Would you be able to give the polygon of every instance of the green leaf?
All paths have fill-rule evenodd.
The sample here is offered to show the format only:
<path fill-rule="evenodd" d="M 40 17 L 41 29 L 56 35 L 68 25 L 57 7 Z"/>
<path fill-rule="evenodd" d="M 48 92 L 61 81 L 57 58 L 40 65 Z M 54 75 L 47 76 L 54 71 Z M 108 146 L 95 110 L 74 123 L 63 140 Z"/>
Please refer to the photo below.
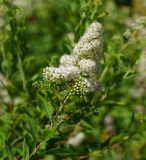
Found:
<path fill-rule="evenodd" d="M 93 129 L 93 128 L 90 124 L 83 120 L 80 121 L 82 122 L 80 122 L 82 126 L 89 129 Z"/>
<path fill-rule="evenodd" d="M 42 154 L 47 154 L 45 155 L 49 154 L 53 154 L 61 157 L 73 156 L 76 156 L 78 154 L 73 151 L 69 149 L 57 148 L 53 148 L 51 149 L 50 149 Z"/>
<path fill-rule="evenodd" d="M 22 107 L 22 109 L 29 117 L 33 118 L 34 115 L 33 114 L 32 110 L 30 108 Z"/>
<path fill-rule="evenodd" d="M 110 144 L 109 142 L 110 145 L 121 142 L 122 141 L 127 140 L 129 138 L 125 133 L 121 133 L 121 134 L 113 136 L 110 140 Z"/>
<path fill-rule="evenodd" d="M 122 102 L 119 102 L 107 100 L 107 101 L 104 102 L 105 105 L 112 104 L 110 105 L 115 105 L 124 106 L 126 105 Z"/>
<path fill-rule="evenodd" d="M 42 141 L 45 142 L 49 140 L 54 137 L 54 136 L 56 132 L 56 128 L 51 128 L 53 129 L 44 129 L 42 132 Z"/>
<path fill-rule="evenodd" d="M 10 146 L 9 142 L 5 141 L 6 151 L 7 149 L 8 156 L 10 160 L 15 160 L 12 150 L 11 146 Z"/>
<path fill-rule="evenodd" d="M 65 105 L 64 110 L 65 112 L 74 111 L 77 109 L 74 101 L 72 102 L 71 102 Z"/>
<path fill-rule="evenodd" d="M 40 95 L 38 94 L 37 96 L 41 104 L 42 109 L 46 115 L 50 120 L 52 119 L 52 115 L 54 111 L 54 109 L 49 101 L 48 103 L 47 100 Z"/>
<path fill-rule="evenodd" d="M 23 160 L 29 160 L 29 147 L 26 141 L 26 135 L 25 135 L 23 143 Z"/>
<path fill-rule="evenodd" d="M 31 130 L 32 131 L 32 135 L 36 144 L 37 144 L 38 140 L 38 129 L 37 129 L 35 121 L 30 117 L 27 115 L 27 119 Z"/>
<path fill-rule="evenodd" d="M 29 56 L 25 58 L 23 62 L 23 64 L 25 67 L 25 69 L 28 69 L 30 66 L 32 62 L 35 58 L 34 56 Z"/>

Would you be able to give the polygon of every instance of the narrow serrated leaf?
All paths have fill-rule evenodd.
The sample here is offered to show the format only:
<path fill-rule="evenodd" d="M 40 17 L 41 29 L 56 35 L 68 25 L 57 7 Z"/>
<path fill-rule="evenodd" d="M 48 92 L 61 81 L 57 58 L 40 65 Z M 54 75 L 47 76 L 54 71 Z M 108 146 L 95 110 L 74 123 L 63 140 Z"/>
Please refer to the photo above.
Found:
<path fill-rule="evenodd" d="M 42 141 L 45 142 L 49 140 L 54 137 L 54 136 L 56 132 L 56 128 L 51 128 L 53 129 L 44 129 L 42 132 Z"/>
<path fill-rule="evenodd" d="M 5 140 L 6 151 L 7 149 L 8 156 L 10 160 L 15 160 L 15 158 L 14 158 L 12 150 L 8 142 L 6 141 Z"/>
<path fill-rule="evenodd" d="M 93 128 L 90 124 L 83 120 L 80 121 L 82 122 L 80 122 L 82 126 L 89 129 L 93 129 Z"/>
<path fill-rule="evenodd" d="M 37 144 L 38 140 L 38 129 L 37 129 L 35 121 L 30 117 L 27 115 L 27 119 L 32 133 L 32 135 L 36 144 Z"/>
<path fill-rule="evenodd" d="M 23 160 L 29 160 L 29 147 L 26 141 L 26 137 L 24 137 L 23 146 Z"/>
<path fill-rule="evenodd" d="M 51 120 L 52 119 L 52 115 L 54 111 L 54 110 L 50 102 L 46 102 L 48 101 L 40 95 L 38 94 L 37 96 L 41 104 L 42 109 L 47 117 Z"/>
<path fill-rule="evenodd" d="M 62 157 L 72 156 L 76 156 L 78 154 L 76 153 L 72 150 L 70 149 L 57 148 L 53 148 L 51 149 L 50 149 L 44 152 L 43 154 L 52 154 Z"/>

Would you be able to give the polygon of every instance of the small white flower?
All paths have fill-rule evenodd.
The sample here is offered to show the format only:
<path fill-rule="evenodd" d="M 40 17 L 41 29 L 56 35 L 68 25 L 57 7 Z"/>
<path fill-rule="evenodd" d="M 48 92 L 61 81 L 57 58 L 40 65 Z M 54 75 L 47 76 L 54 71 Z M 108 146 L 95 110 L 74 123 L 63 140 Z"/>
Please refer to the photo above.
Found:
<path fill-rule="evenodd" d="M 128 29 L 124 32 L 123 36 L 127 39 L 129 39 L 131 35 L 132 34 L 130 29 Z"/>
<path fill-rule="evenodd" d="M 78 69 L 76 66 L 71 66 L 65 67 L 61 66 L 59 67 L 62 71 L 62 73 L 61 73 L 63 78 L 65 79 L 63 80 L 69 81 L 73 80 L 79 77 L 80 73 L 79 67 Z"/>
<path fill-rule="evenodd" d="M 62 70 L 58 69 L 60 68 L 50 67 L 46 67 L 43 71 L 43 76 L 45 80 L 56 81 L 60 80 L 62 78 L 61 73 L 62 75 Z"/>
<path fill-rule="evenodd" d="M 60 65 L 64 66 L 68 66 L 73 65 L 71 66 L 75 65 L 77 60 L 75 56 L 71 55 L 63 55 L 60 59 Z"/>
<path fill-rule="evenodd" d="M 136 98 L 144 97 L 146 94 L 145 95 L 146 87 L 146 49 L 143 49 L 142 54 L 140 57 L 139 62 L 137 66 L 137 75 L 135 81 L 135 85 L 130 91 L 130 93 L 132 97 L 138 99 Z"/>
<path fill-rule="evenodd" d="M 87 88 L 88 92 L 93 92 L 97 90 L 101 91 L 100 90 L 102 89 L 102 85 L 101 81 L 98 81 L 89 79 L 86 85 L 87 85 Z"/>
<path fill-rule="evenodd" d="M 73 53 L 78 56 L 78 57 L 82 59 L 83 58 L 89 58 L 98 59 L 99 55 L 97 54 L 100 52 L 102 51 L 100 51 L 102 46 L 102 42 L 98 39 L 94 39 L 93 41 L 87 42 L 85 43 L 81 41 L 82 42 L 77 43 L 77 44 L 73 50 Z"/>
<path fill-rule="evenodd" d="M 47 67 L 43 69 L 43 77 L 45 80 L 48 80 L 49 76 L 50 73 L 52 73 L 53 70 L 56 69 L 54 67 Z M 52 69 L 51 69 L 52 68 Z M 51 71 L 52 70 L 52 71 Z"/>
<path fill-rule="evenodd" d="M 137 70 L 138 70 L 138 74 L 143 77 L 144 77 L 145 81 L 146 79 L 146 54 L 143 53 L 140 58 Z M 146 50 L 144 51 L 145 53 L 146 51 Z"/>
<path fill-rule="evenodd" d="M 18 7 L 27 8 L 31 6 L 31 4 L 29 0 L 12 0 L 13 5 L 16 5 Z"/>
<path fill-rule="evenodd" d="M 70 138 L 67 142 L 67 144 L 73 146 L 73 147 L 77 147 L 81 145 L 81 144 L 86 138 L 86 137 L 85 133 L 81 132 L 79 133 L 73 137 Z"/>
<path fill-rule="evenodd" d="M 98 67 L 95 61 L 90 59 L 85 60 L 87 59 L 83 59 L 78 62 L 78 63 L 81 70 L 84 76 L 85 75 L 92 75 L 96 73 L 97 73 Z"/>
<path fill-rule="evenodd" d="M 88 27 L 87 32 L 93 31 L 94 32 L 102 32 L 103 27 L 102 26 L 99 22 L 94 22 Z"/>
<path fill-rule="evenodd" d="M 6 87 L 8 84 L 8 82 L 4 76 L 4 75 L 0 73 L 0 100 L 5 103 L 11 103 L 11 98 L 6 88 Z"/>

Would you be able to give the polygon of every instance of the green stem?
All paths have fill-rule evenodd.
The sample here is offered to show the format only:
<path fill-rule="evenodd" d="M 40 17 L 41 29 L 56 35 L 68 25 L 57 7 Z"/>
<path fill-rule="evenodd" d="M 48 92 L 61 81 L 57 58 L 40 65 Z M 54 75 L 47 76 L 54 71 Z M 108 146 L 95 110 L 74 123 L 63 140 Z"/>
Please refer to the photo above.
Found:
<path fill-rule="evenodd" d="M 28 92 L 27 91 L 27 85 L 25 75 L 22 64 L 22 61 L 20 55 L 20 53 L 21 51 L 19 47 L 18 49 L 17 55 L 18 59 L 19 69 L 20 71 L 22 82 L 23 87 L 24 91 Z"/>
<path fill-rule="evenodd" d="M 36 154 L 36 153 L 40 148 L 42 144 L 41 141 L 33 150 L 30 155 L 29 158 L 30 159 L 32 159 L 30 158 Z"/>

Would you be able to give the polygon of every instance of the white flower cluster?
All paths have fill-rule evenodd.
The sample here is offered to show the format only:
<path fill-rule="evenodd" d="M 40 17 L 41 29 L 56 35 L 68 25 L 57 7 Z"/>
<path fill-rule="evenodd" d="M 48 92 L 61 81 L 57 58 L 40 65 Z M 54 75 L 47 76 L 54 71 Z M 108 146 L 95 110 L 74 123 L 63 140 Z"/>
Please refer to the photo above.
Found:
<path fill-rule="evenodd" d="M 70 81 L 74 82 L 72 86 L 73 86 L 73 90 L 79 95 L 83 95 L 89 92 L 93 92 L 99 88 L 98 81 L 95 80 L 96 75 L 98 71 L 98 64 L 99 56 L 102 50 L 102 27 L 100 23 L 92 23 L 79 41 L 74 48 L 72 54 L 68 55 L 67 54 L 63 55 L 60 59 L 60 63 L 59 67 L 47 67 L 43 70 L 43 74 L 44 80 L 53 82 L 57 83 L 61 83 L 63 81 Z"/>
<path fill-rule="evenodd" d="M 77 55 L 80 58 L 87 58 L 85 59 L 89 58 L 97 60 L 99 59 L 99 55 L 101 54 L 103 46 L 102 41 L 102 36 L 103 32 L 102 25 L 99 23 L 92 23 L 76 45 L 73 50 L 73 54 Z"/>
<path fill-rule="evenodd" d="M 61 80 L 70 81 L 73 79 L 78 78 L 80 74 L 80 71 L 78 67 L 74 66 L 67 67 L 65 66 L 61 66 L 57 68 L 53 67 L 46 67 L 43 72 L 43 76 L 45 80 L 49 79 L 50 81 L 57 82 L 61 82 Z"/>
<path fill-rule="evenodd" d="M 141 39 L 144 38 L 145 40 L 146 36 L 146 16 L 139 16 L 141 17 L 137 16 L 132 17 L 134 18 L 128 19 L 127 19 L 125 23 L 128 28 L 124 34 L 125 37 L 128 38 L 132 35 L 133 31 L 135 32 L 135 31 L 139 33 L 140 34 L 135 35 L 138 36 L 136 37 Z"/>
<path fill-rule="evenodd" d="M 127 27 L 135 30 L 139 30 L 143 29 L 146 24 L 146 17 L 144 16 L 140 16 L 140 17 L 136 15 L 137 16 L 135 16 L 132 18 L 126 20 L 126 25 Z"/>
<path fill-rule="evenodd" d="M 131 94 L 133 98 L 137 98 L 146 96 L 145 92 L 146 90 L 146 47 L 145 50 L 144 48 L 141 56 L 139 60 L 139 62 L 137 66 L 137 75 L 135 81 L 135 86 L 132 88 L 131 93 Z"/>
<path fill-rule="evenodd" d="M 146 49 L 145 49 L 142 54 L 139 61 L 138 67 L 137 71 L 138 69 L 138 74 L 142 77 L 144 77 L 142 78 L 146 80 L 146 52 L 145 54 L 146 50 Z"/>
<path fill-rule="evenodd" d="M 32 13 L 33 10 L 35 9 L 39 2 L 39 0 L 35 0 L 35 2 L 34 4 L 32 0 L 11 0 L 12 5 L 13 5 L 19 8 L 19 12 L 16 13 L 16 17 L 17 19 L 21 19 L 23 15 L 27 16 Z"/>
<path fill-rule="evenodd" d="M 135 21 L 135 22 L 132 23 L 131 26 L 133 28 L 136 30 L 140 30 L 143 29 L 146 24 L 146 17 L 144 16 L 140 16 L 142 17 L 138 17 Z"/>
<path fill-rule="evenodd" d="M 13 5 L 15 5 L 19 7 L 22 7 L 27 8 L 30 4 L 28 0 L 23 1 L 21 0 L 12 0 Z"/>

